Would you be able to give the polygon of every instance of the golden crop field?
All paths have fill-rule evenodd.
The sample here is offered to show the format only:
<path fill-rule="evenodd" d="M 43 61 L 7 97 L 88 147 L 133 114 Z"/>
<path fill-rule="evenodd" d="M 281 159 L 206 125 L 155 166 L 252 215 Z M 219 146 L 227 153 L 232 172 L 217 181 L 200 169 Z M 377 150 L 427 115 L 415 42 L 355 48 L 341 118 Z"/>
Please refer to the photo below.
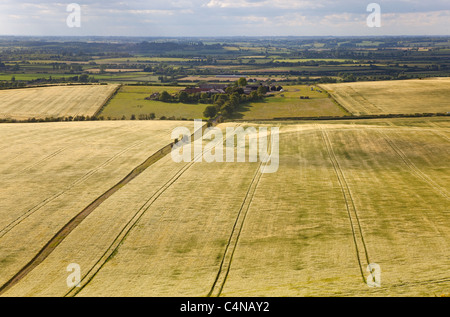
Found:
<path fill-rule="evenodd" d="M 78 116 L 93 116 L 103 105 L 109 98 L 113 92 L 117 89 L 118 85 L 67 85 L 65 86 L 56 86 L 7 90 L 0 90 L 0 119 L 8 119 L 25 120 L 33 118 L 37 119 L 51 117 L 56 118 L 61 117 Z"/>
<path fill-rule="evenodd" d="M 60 243 L 47 258 L 2 295 L 7 296 L 438 296 L 449 293 L 450 281 L 448 272 L 450 231 L 449 188 L 450 122 L 444 118 L 422 119 L 409 119 L 299 122 L 267 125 L 280 127 L 280 167 L 275 174 L 260 174 L 261 163 L 175 163 L 169 154 L 155 163 L 101 204 Z M 80 189 L 59 202 L 51 202 L 28 219 L 10 230 L 10 240 L 0 237 L 2 270 L 2 284 L 49 239 L 72 214 L 86 206 L 79 199 L 91 200 L 107 187 L 93 181 L 91 185 L 80 185 Z M 154 122 L 145 121 L 138 127 L 128 123 L 129 135 L 113 129 L 112 122 L 109 131 L 93 122 L 82 138 L 104 135 L 108 141 L 95 137 L 98 147 L 119 143 L 131 145 L 132 128 L 153 139 L 167 132 L 168 126 L 158 126 L 158 131 L 148 131 Z M 65 147 L 63 139 L 78 144 L 77 139 L 66 130 L 65 138 L 59 138 L 47 131 L 47 136 L 54 139 L 45 152 L 56 154 L 51 165 L 41 158 L 30 169 L 36 173 L 30 179 L 49 178 L 48 183 L 64 181 L 54 175 L 62 176 L 66 162 L 57 151 Z M 20 202 L 13 189 L 2 196 L 2 219 L 14 210 L 23 210 L 53 193 L 30 192 L 22 196 L 34 198 L 33 202 Z M 80 265 L 82 277 L 80 287 L 67 287 L 67 266 L 72 263 Z M 376 263 L 381 269 L 381 287 L 370 287 L 365 283 L 369 274 L 367 266 Z M 111 164 L 124 172 L 142 161 L 142 156 L 129 152 L 126 159 Z M 7 125 L 3 132 L 23 143 L 16 146 L 23 149 L 29 129 L 14 131 Z M 11 173 L 2 187 L 14 186 L 18 172 Z M 28 164 L 17 162 L 17 167 L 4 168 L 2 174 L 22 168 Z M 80 164 L 72 162 L 71 174 L 87 158 L 79 157 Z M 108 167 L 109 186 L 118 180 L 109 179 L 113 169 Z M 223 129 L 238 124 L 228 123 L 219 125 Z M 85 147 L 80 144 L 79 153 L 86 153 Z M 147 146 L 135 145 L 135 152 Z"/>
<path fill-rule="evenodd" d="M 134 168 L 143 162 L 151 155 L 170 142 L 170 134 L 173 128 L 179 125 L 179 122 L 161 122 L 110 121 L 106 122 L 68 122 L 25 124 L 0 124 L 0 147 L 1 151 L 0 160 L 0 246 L 0 284 L 4 284 L 40 250 L 55 233 L 84 208 L 130 173 Z"/>
<path fill-rule="evenodd" d="M 334 99 L 350 112 L 355 115 L 390 114 L 441 113 L 446 113 L 450 112 L 450 78 L 431 78 L 422 80 L 416 79 L 412 80 L 392 81 L 364 82 L 333 84 L 325 84 L 319 85 L 324 89 L 328 91 Z"/>

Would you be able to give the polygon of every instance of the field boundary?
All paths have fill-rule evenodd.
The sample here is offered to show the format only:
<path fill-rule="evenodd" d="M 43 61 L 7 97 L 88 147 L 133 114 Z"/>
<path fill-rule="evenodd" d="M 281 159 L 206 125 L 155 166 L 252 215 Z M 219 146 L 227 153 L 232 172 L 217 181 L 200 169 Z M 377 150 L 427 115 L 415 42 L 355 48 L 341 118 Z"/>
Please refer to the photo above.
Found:
<path fill-rule="evenodd" d="M 352 112 L 336 99 L 335 96 L 322 86 L 321 85 L 317 85 L 319 88 L 325 91 L 328 97 L 329 98 L 339 107 L 343 109 L 346 112 L 351 115 L 354 115 L 354 113 Z"/>
<path fill-rule="evenodd" d="M 277 117 L 270 119 L 222 119 L 226 122 L 266 122 L 289 121 L 334 121 L 359 120 L 382 119 L 409 118 L 431 118 L 450 117 L 450 112 L 448 113 L 428 113 L 406 114 L 371 115 L 355 116 L 330 116 L 308 117 Z M 31 118 L 23 120 L 13 119 L 0 119 L 0 124 L 10 123 L 8 124 L 29 123 L 40 123 L 57 122 L 80 121 L 99 121 L 95 116 L 88 118 L 84 118 L 84 120 L 78 120 L 75 118 L 67 121 L 68 117 L 48 117 L 44 119 L 39 119 Z M 176 119 L 157 120 L 159 119 L 151 120 L 137 120 L 138 121 L 180 121 Z M 103 119 L 100 121 L 118 121 L 113 119 Z M 185 120 L 189 122 L 193 120 Z"/>
<path fill-rule="evenodd" d="M 309 117 L 278 117 L 271 119 L 240 119 L 226 120 L 232 122 L 262 122 L 285 121 L 323 121 L 346 120 L 354 120 L 377 119 L 402 118 L 417 118 L 440 117 L 449 117 L 450 113 L 446 114 L 442 113 L 419 113 L 415 114 L 398 114 L 378 115 L 348 116 L 331 116 Z"/>
<path fill-rule="evenodd" d="M 107 85 L 104 83 L 58 83 L 54 84 L 50 84 L 34 85 L 30 85 L 22 87 L 16 87 L 0 88 L 0 91 L 9 90 L 25 89 L 38 88 L 54 87 L 63 86 L 82 86 Z"/>
<path fill-rule="evenodd" d="M 109 103 L 117 94 L 122 87 L 122 86 L 120 83 L 109 95 L 99 107 L 97 111 L 94 113 L 92 117 L 97 118 L 98 116 L 104 109 Z"/>

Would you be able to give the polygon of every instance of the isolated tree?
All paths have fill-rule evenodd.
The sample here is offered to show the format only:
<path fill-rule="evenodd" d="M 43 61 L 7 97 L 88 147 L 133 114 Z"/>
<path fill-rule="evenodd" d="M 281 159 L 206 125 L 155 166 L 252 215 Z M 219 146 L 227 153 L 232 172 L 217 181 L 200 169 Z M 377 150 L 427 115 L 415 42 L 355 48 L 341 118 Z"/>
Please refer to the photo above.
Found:
<path fill-rule="evenodd" d="M 216 116 L 217 114 L 217 110 L 215 106 L 207 106 L 204 111 L 203 114 L 206 118 L 212 118 Z"/>

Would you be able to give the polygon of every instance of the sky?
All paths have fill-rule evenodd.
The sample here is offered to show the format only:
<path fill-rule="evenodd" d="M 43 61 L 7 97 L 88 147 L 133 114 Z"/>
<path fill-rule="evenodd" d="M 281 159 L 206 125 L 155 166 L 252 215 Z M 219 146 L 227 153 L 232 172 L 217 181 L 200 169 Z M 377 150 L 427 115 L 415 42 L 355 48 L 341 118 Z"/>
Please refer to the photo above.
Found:
<path fill-rule="evenodd" d="M 0 35 L 49 36 L 138 36 L 161 37 L 209 37 L 232 36 L 371 36 L 394 35 L 450 35 L 450 0 L 287 0 L 157 0 L 145 1 L 141 0 L 121 1 L 112 0 L 92 1 L 77 0 L 59 1 L 0 0 Z M 381 9 L 381 27 L 368 27 L 367 18 L 373 12 L 368 12 L 367 8 L 370 3 L 378 3 Z M 68 16 L 75 13 L 67 11 L 67 6 L 74 2 L 80 6 L 80 27 L 69 27 L 67 23 Z"/>

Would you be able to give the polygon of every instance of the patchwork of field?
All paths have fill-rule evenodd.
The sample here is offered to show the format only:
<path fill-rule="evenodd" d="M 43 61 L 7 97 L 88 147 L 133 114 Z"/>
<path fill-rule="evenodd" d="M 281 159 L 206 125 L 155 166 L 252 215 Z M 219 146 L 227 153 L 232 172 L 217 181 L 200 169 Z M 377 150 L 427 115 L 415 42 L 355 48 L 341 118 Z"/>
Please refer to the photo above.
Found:
<path fill-rule="evenodd" d="M 354 115 L 391 114 L 442 113 L 446 113 L 450 112 L 450 78 L 429 78 L 431 79 L 417 80 L 389 81 L 369 82 L 344 83 L 340 84 L 325 84 L 319 85 L 324 89 L 328 91 L 334 98 L 339 103 Z"/>
<path fill-rule="evenodd" d="M 224 76 L 219 77 L 217 76 L 188 76 L 180 79 L 179 80 L 180 82 L 187 81 L 197 82 L 201 81 L 216 82 L 234 82 L 238 79 L 240 79 L 233 76 L 226 77 Z M 264 77 L 260 76 L 246 76 L 249 78 L 254 79 L 258 81 L 265 81 L 269 80 L 274 81 L 280 81 L 289 80 L 293 79 L 293 77 L 283 76 L 273 76 L 269 77 L 265 76 Z"/>
<path fill-rule="evenodd" d="M 151 100 L 145 100 L 145 98 L 156 92 L 166 91 L 171 94 L 184 89 L 183 87 L 153 86 L 122 86 L 115 97 L 112 99 L 99 115 L 106 118 L 117 119 L 121 119 L 124 115 L 126 119 L 130 119 L 133 114 L 137 117 L 140 115 L 149 115 L 150 113 L 154 113 L 158 119 L 164 116 L 168 118 L 173 117 L 177 119 L 199 119 L 203 118 L 203 113 L 207 105 L 203 104 L 168 103 Z"/>
<path fill-rule="evenodd" d="M 294 86 L 284 86 L 284 91 L 275 94 L 275 96 L 266 98 L 263 102 L 256 102 L 243 105 L 239 112 L 234 119 L 253 120 L 261 120 L 278 118 L 335 116 L 338 117 L 349 115 L 349 113 L 332 101 L 324 91 L 316 87 L 304 85 L 296 85 Z M 300 99 L 301 96 L 310 98 L 308 99 Z"/>
<path fill-rule="evenodd" d="M 93 116 L 117 88 L 117 85 L 68 85 L 66 86 L 57 86 L 21 89 L 5 90 L 0 90 L 0 118 L 8 118 L 20 120 L 25 120 L 33 118 L 67 117 L 71 116 L 74 117 L 78 115 Z"/>
<path fill-rule="evenodd" d="M 62 241 L 44 261 L 6 292 L 4 296 L 438 296 L 450 290 L 450 277 L 448 273 L 450 230 L 448 157 L 450 153 L 450 122 L 444 118 L 373 120 L 269 124 L 280 128 L 280 166 L 275 174 L 260 174 L 261 163 L 175 163 L 169 154 L 155 163 L 101 204 Z M 94 156 L 113 144 L 117 145 L 115 153 L 125 150 L 124 145 L 134 146 L 107 166 L 105 173 L 58 202 L 49 202 L 1 237 L 1 285 L 43 246 L 54 233 L 90 200 L 118 180 L 118 171 L 128 171 L 152 151 L 155 140 L 163 140 L 169 125 L 153 126 L 154 121 L 130 123 L 88 122 L 82 136 L 93 153 L 86 153 L 86 145 L 71 133 L 71 126 L 62 124 L 40 133 L 50 141 L 45 149 L 31 151 L 24 146 L 40 136 L 35 129 L 45 129 L 44 125 L 0 126 L 9 141 L 0 145 L 3 149 L 16 144 L 16 152 L 2 155 L 1 161 L 10 162 L 2 169 L 2 188 L 11 188 L 2 194 L 2 228 L 25 211 L 69 186 L 96 165 L 87 166 L 77 177 L 70 175 L 92 160 L 71 152 L 72 161 L 66 155 L 71 143 L 76 153 Z M 368 264 L 377 263 L 381 269 L 381 288 L 371 288 L 366 285 Z M 79 287 L 68 288 L 66 281 L 69 274 L 66 269 L 70 263 L 80 264 L 82 280 Z M 240 124 L 228 123 L 219 125 L 222 130 Z M 19 153 L 41 156 L 24 159 Z M 27 168 L 29 176 L 19 173 Z M 95 163 L 106 162 L 110 155 Z"/>

